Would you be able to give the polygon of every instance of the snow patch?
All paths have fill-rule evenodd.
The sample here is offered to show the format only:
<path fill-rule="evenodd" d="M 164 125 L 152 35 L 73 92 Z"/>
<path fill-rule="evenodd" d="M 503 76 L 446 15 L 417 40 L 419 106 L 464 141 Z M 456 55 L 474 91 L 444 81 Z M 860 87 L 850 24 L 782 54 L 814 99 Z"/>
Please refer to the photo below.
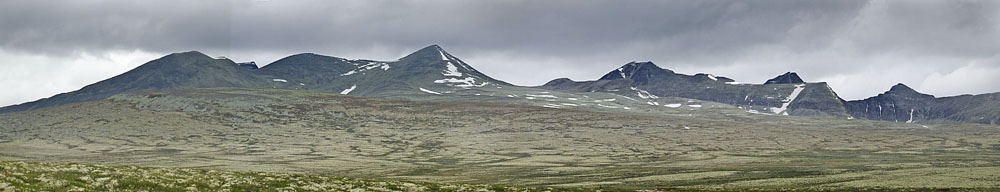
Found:
<path fill-rule="evenodd" d="M 674 103 L 676 104 L 669 104 L 663 105 L 667 107 L 676 108 L 682 106 L 682 104 L 678 103 Z"/>
<path fill-rule="evenodd" d="M 639 89 L 636 87 L 631 87 L 631 90 L 633 90 L 637 91 L 637 95 L 641 98 L 646 99 L 655 99 L 659 98 L 658 96 L 651 94 L 648 92 L 644 90 Z"/>
<path fill-rule="evenodd" d="M 701 105 L 695 104 L 697 105 L 686 105 L 689 107 L 696 108 L 700 108 L 703 106 Z"/>
<path fill-rule="evenodd" d="M 443 52 L 444 51 L 439 50 L 440 55 L 442 59 L 443 60 L 448 61 L 449 59 L 447 58 Z"/>
<path fill-rule="evenodd" d="M 344 90 L 341 92 L 339 93 L 342 94 L 348 94 L 356 88 L 356 85 L 351 85 L 353 86 L 349 88 Z"/>
<path fill-rule="evenodd" d="M 449 84 L 449 86 L 462 87 L 462 88 L 477 87 L 481 87 L 485 86 L 489 83 L 488 82 L 484 82 L 480 84 L 476 84 L 475 78 L 471 77 L 467 77 L 463 79 L 452 78 L 437 80 L 434 81 L 434 83 L 459 83 L 457 84 Z"/>
<path fill-rule="evenodd" d="M 272 79 L 272 81 L 277 82 L 287 83 L 288 81 L 284 79 Z"/>
<path fill-rule="evenodd" d="M 914 109 L 911 108 L 911 111 L 909 113 L 909 120 L 905 122 L 908 123 L 913 123 L 913 117 Z"/>
<path fill-rule="evenodd" d="M 450 76 L 461 77 L 462 75 L 462 73 L 458 71 L 457 67 L 449 61 L 448 63 L 447 61 L 446 69 L 442 74 L 445 76 Z"/>
<path fill-rule="evenodd" d="M 792 103 L 805 87 L 806 84 L 797 84 L 799 85 L 795 85 L 795 88 L 791 94 L 784 100 L 783 101 L 782 107 L 778 108 L 774 107 L 771 108 L 771 111 L 776 114 L 787 115 L 788 115 L 787 111 L 787 107 Z"/>
<path fill-rule="evenodd" d="M 425 89 L 421 87 L 420 89 L 419 87 L 419 90 L 424 92 L 432 94 L 441 95 L 441 93 L 440 93 L 426 89 Z"/>
<path fill-rule="evenodd" d="M 357 69 L 341 74 L 340 76 L 346 76 L 358 73 L 377 68 L 380 68 L 387 71 L 390 67 L 387 63 L 382 62 L 368 61 L 366 64 L 362 65 L 355 63 L 353 64 L 358 66 Z"/>
<path fill-rule="evenodd" d="M 718 79 L 716 78 L 717 77 L 711 74 L 707 74 L 707 77 L 712 80 L 714 81 L 718 81 Z"/>

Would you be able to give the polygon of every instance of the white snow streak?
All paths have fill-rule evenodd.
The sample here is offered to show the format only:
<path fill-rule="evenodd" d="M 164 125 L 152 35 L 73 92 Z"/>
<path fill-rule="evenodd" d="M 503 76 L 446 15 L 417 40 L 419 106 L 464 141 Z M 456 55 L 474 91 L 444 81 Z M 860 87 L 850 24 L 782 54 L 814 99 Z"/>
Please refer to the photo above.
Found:
<path fill-rule="evenodd" d="M 442 94 L 434 91 L 433 91 L 425 89 L 421 87 L 421 88 L 418 89 L 424 92 L 432 94 L 440 95 Z"/>
<path fill-rule="evenodd" d="M 697 105 L 686 105 L 689 107 L 697 108 L 701 108 L 702 106 L 703 105 L 699 105 L 695 104 Z"/>
<path fill-rule="evenodd" d="M 390 67 L 387 63 L 370 61 L 363 65 L 359 65 L 355 70 L 349 71 L 343 74 L 340 75 L 342 76 L 346 76 L 369 70 L 376 68 L 380 68 L 387 71 Z M 354 65 L 358 65 L 357 63 L 354 63 Z"/>
<path fill-rule="evenodd" d="M 467 77 L 464 79 L 449 78 L 447 79 L 435 80 L 434 83 L 459 83 L 461 84 L 450 85 L 452 86 L 465 88 L 472 87 L 482 87 L 487 85 L 489 83 L 485 82 L 476 85 L 475 78 L 471 77 Z"/>
<path fill-rule="evenodd" d="M 356 88 L 356 85 L 351 85 L 353 86 L 349 88 L 344 90 L 341 92 L 339 93 L 342 94 L 348 94 Z"/>
<path fill-rule="evenodd" d="M 276 82 L 280 82 L 287 83 L 288 81 L 284 79 L 272 79 L 272 81 Z"/>
<path fill-rule="evenodd" d="M 676 104 L 668 104 L 664 105 L 664 106 L 672 108 L 676 108 L 682 106 L 682 104 L 678 103 L 674 103 Z"/>
<path fill-rule="evenodd" d="M 795 85 L 795 88 L 791 94 L 784 100 L 783 101 L 782 107 L 778 108 L 772 107 L 771 109 L 773 113 L 777 114 L 788 115 L 787 111 L 787 107 L 792 103 L 805 87 L 805 84 L 797 84 L 799 85 Z"/>
<path fill-rule="evenodd" d="M 909 120 L 905 122 L 908 123 L 913 123 L 913 117 L 914 109 L 911 108 L 911 110 L 909 114 Z"/>
<path fill-rule="evenodd" d="M 631 89 L 637 91 L 637 95 L 641 98 L 646 99 L 655 99 L 659 98 L 659 97 L 648 92 L 644 90 L 639 89 L 636 87 L 631 87 Z"/>

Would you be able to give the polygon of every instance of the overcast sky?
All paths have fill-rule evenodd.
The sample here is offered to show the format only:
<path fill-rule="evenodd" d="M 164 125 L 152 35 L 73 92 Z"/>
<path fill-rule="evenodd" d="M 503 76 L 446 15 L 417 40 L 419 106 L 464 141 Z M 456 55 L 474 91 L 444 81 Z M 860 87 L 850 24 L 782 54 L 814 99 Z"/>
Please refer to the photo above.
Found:
<path fill-rule="evenodd" d="M 78 89 L 85 85 L 109 78 L 169 53 L 196 50 L 215 56 L 225 56 L 236 61 L 254 61 L 265 64 L 292 54 L 306 52 L 353 59 L 394 60 L 427 45 L 436 44 L 490 76 L 519 85 L 539 85 L 556 78 L 567 77 L 576 80 L 592 80 L 630 61 L 652 61 L 662 67 L 682 73 L 709 73 L 732 78 L 740 82 L 759 83 L 788 71 L 795 71 L 808 82 L 828 82 L 845 99 L 862 99 L 883 92 L 896 83 L 904 83 L 922 92 L 940 96 L 1000 92 L 1000 1 L 926 1 L 910 0 L 888 1 L 798 1 L 784 0 L 762 1 L 597 1 L 575 0 L 436 1 L 372 0 L 346 1 L 107 1 L 94 0 L 70 1 L 2 0 L 0 7 L 0 105 L 5 106 L 34 100 Z"/>

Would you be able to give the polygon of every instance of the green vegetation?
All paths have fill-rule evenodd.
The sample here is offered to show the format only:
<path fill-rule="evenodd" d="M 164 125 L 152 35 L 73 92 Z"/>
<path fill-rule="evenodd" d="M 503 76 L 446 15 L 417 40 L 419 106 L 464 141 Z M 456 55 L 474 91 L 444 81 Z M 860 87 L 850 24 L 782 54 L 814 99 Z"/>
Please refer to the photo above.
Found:
<path fill-rule="evenodd" d="M 0 161 L 0 191 L 403 191 L 408 192 L 431 191 L 610 191 L 633 191 L 625 189 L 570 188 L 560 187 L 511 187 L 505 186 L 399 181 L 395 180 L 321 176 L 297 174 L 254 172 L 243 172 L 174 168 L 162 168 L 127 166 L 112 166 L 66 163 L 48 163 L 13 161 Z M 979 191 L 988 189 L 952 188 L 904 188 L 882 187 L 859 188 L 843 187 L 838 188 L 822 187 L 787 188 L 717 187 L 715 188 L 670 188 L 639 190 L 635 191 L 711 191 L 715 192 L 738 191 L 777 191 L 800 192 L 829 191 Z"/>
<path fill-rule="evenodd" d="M 0 158 L 15 164 L 41 161 L 58 163 L 27 164 L 59 166 L 67 162 L 106 165 L 115 169 L 130 169 L 131 165 L 156 167 L 135 169 L 190 171 L 194 174 L 212 171 L 239 174 L 269 174 L 324 178 L 371 178 L 371 182 L 410 181 L 433 191 L 431 185 L 509 186 L 516 189 L 597 190 L 632 190 L 661 189 L 665 191 L 705 190 L 709 191 L 782 190 L 787 191 L 874 190 L 926 191 L 931 190 L 995 190 L 1000 183 L 1000 126 L 976 124 L 910 124 L 876 121 L 758 115 L 725 108 L 669 108 L 660 106 L 656 114 L 644 112 L 614 113 L 574 109 L 554 109 L 535 106 L 470 102 L 431 102 L 388 100 L 297 90 L 242 88 L 213 88 L 131 92 L 103 100 L 0 115 Z M 119 180 L 120 188 L 185 190 L 189 186 L 216 191 L 209 179 L 189 183 L 155 180 Z M 67 190 L 88 185 L 79 177 L 100 178 L 89 171 L 47 172 L 45 179 L 62 179 L 67 184 L 38 190 Z M 287 181 L 254 181 L 260 184 L 232 187 L 236 190 L 285 188 Z M 26 183 L 39 184 L 44 179 L 36 176 L 17 178 Z M 20 185 L 4 180 L 9 186 L 28 187 L 35 185 Z"/>
<path fill-rule="evenodd" d="M 556 189 L 492 186 L 487 185 L 447 184 L 440 183 L 410 182 L 380 179 L 371 179 L 340 177 L 327 177 L 310 175 L 254 172 L 240 172 L 192 169 L 139 167 L 131 166 L 110 166 L 79 164 L 0 161 L 0 191 L 406 191 L 410 192 L 423 191 L 541 191 L 546 190 L 565 191 Z"/>

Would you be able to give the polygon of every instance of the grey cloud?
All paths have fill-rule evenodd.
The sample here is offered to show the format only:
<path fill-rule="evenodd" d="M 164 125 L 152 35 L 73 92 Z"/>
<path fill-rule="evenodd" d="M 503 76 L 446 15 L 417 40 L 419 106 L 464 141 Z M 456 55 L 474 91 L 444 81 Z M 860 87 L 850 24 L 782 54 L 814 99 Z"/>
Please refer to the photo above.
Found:
<path fill-rule="evenodd" d="M 940 81 L 960 81 L 949 76 L 969 69 L 970 62 L 977 61 L 976 68 L 997 69 L 1000 64 L 992 61 L 1000 51 L 1000 4 L 996 1 L 865 1 L 857 0 L 835 1 L 685 1 L 636 0 L 622 1 L 571 0 L 530 1 L 524 0 L 494 1 L 414 1 L 410 0 L 320 1 L 305 0 L 277 1 L 30 1 L 0 1 L 0 50 L 55 55 L 81 51 L 142 50 L 157 53 L 197 50 L 241 60 L 273 61 L 284 55 L 306 52 L 353 58 L 393 59 L 427 45 L 438 44 L 489 74 L 516 84 L 537 85 L 554 78 L 565 77 L 581 80 L 594 79 L 614 68 L 631 60 L 651 60 L 664 67 L 687 73 L 705 72 L 732 77 L 745 82 L 759 82 L 785 71 L 799 71 L 807 80 L 828 81 L 846 98 L 855 99 L 881 92 L 897 82 L 928 85 L 931 90 L 919 90 L 940 95 L 954 95 L 963 90 L 970 92 L 1000 91 L 1000 88 L 942 89 L 939 83 L 923 83 L 934 73 Z"/>

